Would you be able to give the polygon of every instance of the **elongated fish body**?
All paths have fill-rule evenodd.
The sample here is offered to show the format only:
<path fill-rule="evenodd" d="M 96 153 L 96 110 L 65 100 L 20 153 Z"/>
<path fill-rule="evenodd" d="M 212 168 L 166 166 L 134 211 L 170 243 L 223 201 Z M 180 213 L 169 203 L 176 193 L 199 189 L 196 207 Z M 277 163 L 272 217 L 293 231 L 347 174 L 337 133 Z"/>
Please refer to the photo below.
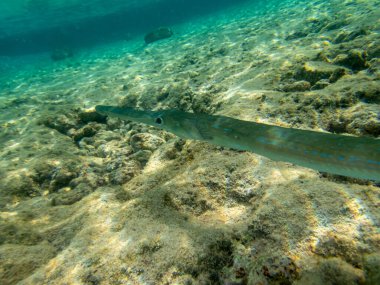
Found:
<path fill-rule="evenodd" d="M 380 181 L 380 140 L 367 137 L 356 137 L 288 128 L 240 120 L 228 117 L 189 113 L 176 110 L 150 111 L 142 111 L 131 108 L 124 108 L 98 105 L 95 110 L 101 114 L 152 125 L 173 133 L 182 138 L 206 141 L 216 145 L 249 151 L 265 156 L 273 160 L 285 161 L 320 171 L 357 178 Z"/>

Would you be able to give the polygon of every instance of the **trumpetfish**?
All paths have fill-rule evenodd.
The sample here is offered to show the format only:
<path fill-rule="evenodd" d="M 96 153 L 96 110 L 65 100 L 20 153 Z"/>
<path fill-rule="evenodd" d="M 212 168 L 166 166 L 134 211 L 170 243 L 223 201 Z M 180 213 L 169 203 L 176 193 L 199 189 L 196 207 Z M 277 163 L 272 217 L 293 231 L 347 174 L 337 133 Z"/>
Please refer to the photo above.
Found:
<path fill-rule="evenodd" d="M 284 161 L 316 170 L 356 178 L 380 181 L 380 139 L 368 137 L 358 137 L 283 127 L 247 121 L 224 116 L 185 112 L 178 110 L 147 111 L 113 106 L 98 105 L 94 108 L 99 114 L 142 123 L 157 127 L 172 133 L 184 139 L 202 140 L 216 145 L 234 149 L 253 152 L 277 161 Z"/>

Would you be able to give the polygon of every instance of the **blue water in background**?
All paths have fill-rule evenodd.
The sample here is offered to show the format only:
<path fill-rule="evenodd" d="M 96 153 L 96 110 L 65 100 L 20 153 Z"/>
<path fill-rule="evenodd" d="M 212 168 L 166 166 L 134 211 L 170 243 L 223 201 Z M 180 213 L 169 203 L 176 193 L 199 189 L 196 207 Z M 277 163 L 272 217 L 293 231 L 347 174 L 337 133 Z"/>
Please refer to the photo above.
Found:
<path fill-rule="evenodd" d="M 120 40 L 127 40 L 140 35 L 161 26 L 169 26 L 188 21 L 195 17 L 216 12 L 231 6 L 247 2 L 247 0 L 173 0 L 151 1 L 147 3 L 130 7 L 122 7 L 116 11 L 106 12 L 107 6 L 115 6 L 132 1 L 113 0 L 109 1 L 105 0 L 92 1 L 99 6 L 99 10 L 104 9 L 104 13 L 93 14 L 86 17 L 86 9 L 81 8 L 79 0 L 77 6 L 70 6 L 56 10 L 50 9 L 55 12 L 44 11 L 44 5 L 48 5 L 49 1 L 45 0 L 28 0 L 29 6 L 21 15 L 5 18 L 0 16 L 0 52 L 0 56 L 11 56 L 24 55 L 50 51 L 61 48 L 68 48 L 79 49 Z M 16 0 L 3 0 L 2 6 L 6 8 L 7 2 L 11 3 Z"/>

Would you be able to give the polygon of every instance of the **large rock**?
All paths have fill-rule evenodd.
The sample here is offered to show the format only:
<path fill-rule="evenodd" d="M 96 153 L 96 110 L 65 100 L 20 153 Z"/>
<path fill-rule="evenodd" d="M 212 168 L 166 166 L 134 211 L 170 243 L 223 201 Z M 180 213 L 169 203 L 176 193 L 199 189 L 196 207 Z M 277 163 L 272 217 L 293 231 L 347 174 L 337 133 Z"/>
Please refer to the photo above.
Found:
<path fill-rule="evenodd" d="M 348 54 L 341 54 L 337 55 L 333 61 L 334 64 L 344 66 L 356 71 L 364 69 L 368 67 L 368 64 L 366 59 L 367 57 L 367 52 L 363 51 L 364 50 L 352 49 L 354 50 L 350 50 Z"/>
<path fill-rule="evenodd" d="M 145 35 L 144 39 L 146 44 L 147 44 L 163 39 L 171 37 L 173 34 L 172 30 L 166 27 L 161 27 Z"/>
<path fill-rule="evenodd" d="M 319 61 L 312 61 L 304 63 L 301 69 L 299 69 L 296 75 L 296 79 L 300 80 L 304 80 L 310 82 L 312 86 L 317 82 L 323 79 L 327 79 L 331 82 L 334 82 L 347 73 L 346 69 L 339 66 Z"/>
<path fill-rule="evenodd" d="M 134 152 L 137 152 L 141 150 L 146 150 L 153 151 L 155 150 L 161 145 L 165 142 L 163 139 L 155 135 L 148 133 L 137 133 L 131 137 L 130 142 L 132 148 Z"/>

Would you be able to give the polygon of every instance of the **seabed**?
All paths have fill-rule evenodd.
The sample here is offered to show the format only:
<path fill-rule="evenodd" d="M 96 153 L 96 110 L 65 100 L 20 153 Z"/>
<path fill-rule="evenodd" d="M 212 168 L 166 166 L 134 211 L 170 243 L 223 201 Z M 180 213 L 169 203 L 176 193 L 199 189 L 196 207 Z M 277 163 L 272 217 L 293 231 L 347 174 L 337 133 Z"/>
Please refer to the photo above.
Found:
<path fill-rule="evenodd" d="M 0 79 L 0 284 L 9 284 L 324 284 L 380 284 L 380 187 L 372 182 L 331 175 L 283 162 L 276 162 L 252 153 L 220 148 L 203 142 L 182 140 L 169 133 L 148 126 L 100 116 L 94 112 L 94 106 L 100 104 L 128 106 L 154 110 L 176 108 L 186 111 L 225 115 L 246 120 L 303 129 L 380 137 L 380 5 L 378 1 L 284 1 L 276 5 L 265 2 L 256 7 L 235 8 L 211 17 L 173 27 L 174 35 L 170 38 L 144 46 L 142 38 L 117 43 L 86 52 L 82 51 L 63 61 L 51 62 L 47 59 L 22 69 L 6 69 Z"/>

